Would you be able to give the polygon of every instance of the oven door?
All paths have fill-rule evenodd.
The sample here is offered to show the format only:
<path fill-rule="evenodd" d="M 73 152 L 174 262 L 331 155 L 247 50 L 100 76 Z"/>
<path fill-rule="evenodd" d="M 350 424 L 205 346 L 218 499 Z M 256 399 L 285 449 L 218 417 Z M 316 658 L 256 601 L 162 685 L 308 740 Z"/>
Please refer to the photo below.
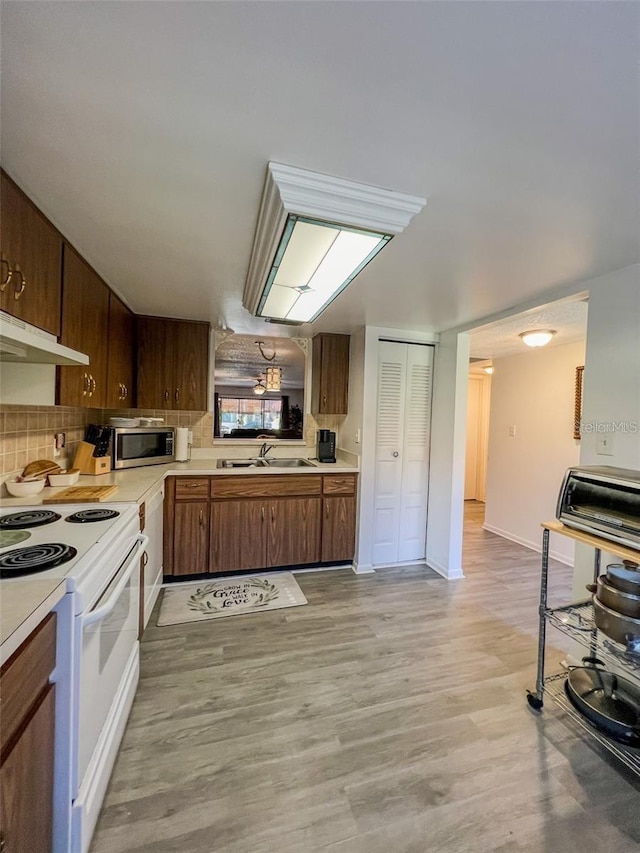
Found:
<path fill-rule="evenodd" d="M 123 560 L 109 585 L 93 608 L 80 617 L 82 624 L 78 720 L 79 724 L 77 782 L 81 788 L 103 730 L 114 731 L 119 728 L 112 719 L 122 704 L 120 697 L 133 653 L 138 651 L 139 587 L 139 561 L 149 539 L 141 533 Z"/>

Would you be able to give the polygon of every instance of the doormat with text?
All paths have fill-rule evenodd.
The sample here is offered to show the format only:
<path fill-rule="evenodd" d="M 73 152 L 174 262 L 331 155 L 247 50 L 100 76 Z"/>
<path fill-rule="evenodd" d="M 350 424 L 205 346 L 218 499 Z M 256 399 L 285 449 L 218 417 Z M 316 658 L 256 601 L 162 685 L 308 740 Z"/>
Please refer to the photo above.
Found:
<path fill-rule="evenodd" d="M 275 574 L 182 584 L 178 587 L 164 589 L 157 625 L 162 626 L 191 622 L 297 606 L 308 604 L 306 599 L 293 575 L 288 573 Z"/>

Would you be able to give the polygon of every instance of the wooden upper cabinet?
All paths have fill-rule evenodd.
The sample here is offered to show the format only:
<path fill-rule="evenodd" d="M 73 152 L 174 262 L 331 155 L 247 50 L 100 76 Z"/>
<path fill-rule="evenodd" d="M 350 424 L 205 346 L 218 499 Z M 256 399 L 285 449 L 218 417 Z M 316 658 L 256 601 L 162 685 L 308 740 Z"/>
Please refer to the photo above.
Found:
<path fill-rule="evenodd" d="M 106 394 L 109 318 L 109 288 L 95 272 L 75 251 L 72 247 L 65 243 L 63 267 L 63 302 L 61 343 L 89 355 L 90 365 L 74 367 L 69 366 L 59 367 L 59 386 L 58 401 L 59 405 L 103 408 L 106 404 Z"/>
<path fill-rule="evenodd" d="M 135 404 L 134 374 L 135 352 L 135 316 L 130 310 L 114 293 L 110 291 L 109 300 L 108 358 L 107 373 L 106 406 L 110 408 L 132 408 Z"/>
<path fill-rule="evenodd" d="M 1 286 L 0 307 L 6 312 L 55 335 L 60 336 L 61 312 L 61 280 L 62 236 L 3 171 L 0 175 L 1 268 L 0 277 Z"/>
<path fill-rule="evenodd" d="M 173 355 L 169 321 L 151 317 L 137 317 L 137 339 L 138 343 L 137 362 L 137 407 L 145 409 L 171 409 L 171 385 L 169 378 L 172 371 Z"/>
<path fill-rule="evenodd" d="M 348 410 L 349 351 L 350 343 L 350 336 L 344 335 L 322 333 L 314 336 L 312 354 L 312 376 L 311 409 L 312 414 L 347 414 Z"/>
<path fill-rule="evenodd" d="M 208 405 L 209 335 L 209 324 L 200 322 L 172 321 L 172 328 L 174 339 L 174 364 L 173 409 L 207 411 Z"/>
<path fill-rule="evenodd" d="M 206 411 L 208 395 L 209 348 L 209 323 L 149 317 L 138 317 L 138 369 L 137 406 L 143 408 Z"/>

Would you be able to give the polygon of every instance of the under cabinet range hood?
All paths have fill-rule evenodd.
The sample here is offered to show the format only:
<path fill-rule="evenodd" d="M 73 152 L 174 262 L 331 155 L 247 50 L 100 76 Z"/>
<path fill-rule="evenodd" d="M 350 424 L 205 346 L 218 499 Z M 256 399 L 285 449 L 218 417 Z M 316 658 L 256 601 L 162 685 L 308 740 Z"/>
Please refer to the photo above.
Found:
<path fill-rule="evenodd" d="M 89 365 L 89 357 L 80 352 L 59 344 L 54 336 L 4 312 L 0 311 L 0 361 L 24 364 Z"/>

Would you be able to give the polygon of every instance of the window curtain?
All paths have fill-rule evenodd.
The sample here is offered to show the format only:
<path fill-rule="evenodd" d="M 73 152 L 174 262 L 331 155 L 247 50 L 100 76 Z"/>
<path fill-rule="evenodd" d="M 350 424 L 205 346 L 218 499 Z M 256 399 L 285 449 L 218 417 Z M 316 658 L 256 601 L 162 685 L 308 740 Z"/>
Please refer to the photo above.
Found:
<path fill-rule="evenodd" d="M 220 438 L 221 434 L 221 424 L 220 401 L 220 397 L 218 392 L 214 392 L 214 437 Z"/>
<path fill-rule="evenodd" d="M 289 396 L 284 394 L 281 398 L 281 429 L 290 429 L 290 419 Z"/>

